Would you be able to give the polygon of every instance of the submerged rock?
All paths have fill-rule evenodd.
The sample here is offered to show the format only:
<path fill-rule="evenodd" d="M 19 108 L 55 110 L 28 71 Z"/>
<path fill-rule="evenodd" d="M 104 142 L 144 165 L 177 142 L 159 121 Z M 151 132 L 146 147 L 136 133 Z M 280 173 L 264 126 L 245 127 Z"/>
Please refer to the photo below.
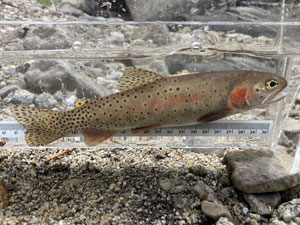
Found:
<path fill-rule="evenodd" d="M 85 69 L 83 65 L 78 66 L 76 62 L 72 60 L 65 61 L 59 60 L 41 60 L 35 62 L 26 73 L 24 79 L 26 83 L 28 89 L 38 94 L 45 92 L 52 94 L 54 94 L 58 91 L 64 90 L 72 92 L 76 91 L 76 96 L 79 98 L 89 98 L 102 97 L 110 93 L 110 90 L 103 86 L 98 84 L 93 77 L 89 76 L 91 74 L 89 70 Z"/>
<path fill-rule="evenodd" d="M 29 30 L 25 38 L 24 39 L 23 46 L 25 50 L 44 50 L 59 49 L 63 49 L 70 48 L 72 44 L 71 40 L 66 35 L 64 30 L 58 30 L 52 27 L 48 26 L 42 26 Z"/>
<path fill-rule="evenodd" d="M 20 88 L 16 85 L 8 85 L 6 86 L 5 86 L 1 88 L 0 89 L 0 98 L 4 99 L 6 97 L 12 92 Z"/>
<path fill-rule="evenodd" d="M 288 156 L 285 152 L 280 155 L 284 158 L 278 159 L 276 158 L 273 152 L 264 150 L 245 150 L 243 151 L 239 151 L 231 152 L 225 155 L 225 159 L 229 164 L 233 171 L 231 179 L 235 187 L 241 191 L 248 193 L 261 193 L 282 191 L 290 188 L 299 184 L 300 182 L 300 173 L 290 174 L 286 167 L 282 164 L 282 160 L 288 159 L 292 161 L 292 157 Z"/>
<path fill-rule="evenodd" d="M 152 21 L 156 20 L 171 21 L 179 21 L 188 20 L 191 14 L 193 14 L 195 10 L 202 13 L 204 12 L 204 6 L 211 7 L 211 2 L 204 0 L 198 1 L 194 0 L 194 1 L 170 0 L 163 0 L 165 1 L 158 0 L 154 0 L 150 1 L 146 0 L 138 0 L 140 1 L 132 0 L 126 0 L 126 3 L 130 11 L 131 17 L 132 15 L 133 20 L 138 21 Z"/>
<path fill-rule="evenodd" d="M 300 134 L 300 120 L 297 120 L 289 118 L 286 122 L 285 128 L 284 129 L 286 133 L 296 134 Z"/>
<path fill-rule="evenodd" d="M 43 94 L 42 94 L 36 97 L 34 102 L 37 107 L 42 108 L 51 109 L 58 103 L 56 99 L 51 95 L 49 93 L 45 93 Z"/>
<path fill-rule="evenodd" d="M 271 215 L 280 202 L 281 198 L 279 193 L 277 192 L 275 193 L 253 194 L 242 193 L 245 199 L 249 204 L 254 212 L 260 215 Z"/>
<path fill-rule="evenodd" d="M 11 100 L 12 103 L 15 104 L 25 104 L 29 105 L 33 103 L 35 98 L 37 97 L 32 93 L 28 91 L 19 89 L 19 90 L 16 91 L 13 96 Z"/>

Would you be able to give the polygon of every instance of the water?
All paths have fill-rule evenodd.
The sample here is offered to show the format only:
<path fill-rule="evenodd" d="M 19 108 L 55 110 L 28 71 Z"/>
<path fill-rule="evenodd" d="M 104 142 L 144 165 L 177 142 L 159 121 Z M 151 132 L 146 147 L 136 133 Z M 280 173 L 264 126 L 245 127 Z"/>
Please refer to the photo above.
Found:
<path fill-rule="evenodd" d="M 203 72 L 223 70 L 257 70 L 276 73 L 288 79 L 289 85 L 287 98 L 279 103 L 273 104 L 267 108 L 253 110 L 226 118 L 233 120 L 273 120 L 273 128 L 272 135 L 265 137 L 121 137 L 112 139 L 128 147 L 142 146 L 175 147 L 204 147 L 208 148 L 223 147 L 246 148 L 255 147 L 272 149 L 276 147 L 282 128 L 290 110 L 297 90 L 298 79 L 292 79 L 299 76 L 299 66 L 300 54 L 298 38 L 294 36 L 299 25 L 297 22 L 284 21 L 274 22 L 263 21 L 257 22 L 135 22 L 104 21 L 80 22 L 17 22 L 5 21 L 0 24 L 0 29 L 6 30 L 7 37 L 12 37 L 16 29 L 22 25 L 26 25 L 29 31 L 24 39 L 16 38 L 0 44 L 0 62 L 1 66 L 0 77 L 0 121 L 13 120 L 8 108 L 10 104 L 19 103 L 24 103 L 55 110 L 66 110 L 73 107 L 77 99 L 102 97 L 118 91 L 116 84 L 127 66 L 136 66 L 159 73 L 164 76 L 194 72 Z M 49 146 L 85 146 L 80 137 L 70 137 L 53 143 Z M 3 140 L 7 146 L 26 146 L 24 139 L 15 139 Z M 104 142 L 101 147 L 116 147 L 121 145 Z"/>

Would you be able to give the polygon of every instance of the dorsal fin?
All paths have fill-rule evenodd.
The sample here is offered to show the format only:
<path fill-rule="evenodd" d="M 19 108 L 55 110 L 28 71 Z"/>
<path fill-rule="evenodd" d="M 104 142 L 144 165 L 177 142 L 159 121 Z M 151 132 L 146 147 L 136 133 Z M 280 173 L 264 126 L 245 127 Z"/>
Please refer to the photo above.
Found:
<path fill-rule="evenodd" d="M 126 90 L 141 86 L 146 84 L 154 82 L 162 78 L 160 75 L 153 72 L 141 69 L 134 67 L 127 67 L 123 75 L 119 81 L 118 82 L 118 86 L 119 90 L 123 91 Z"/>
<path fill-rule="evenodd" d="M 83 99 L 80 99 L 76 101 L 74 105 L 77 109 L 78 108 L 82 106 L 87 103 L 87 100 Z"/>

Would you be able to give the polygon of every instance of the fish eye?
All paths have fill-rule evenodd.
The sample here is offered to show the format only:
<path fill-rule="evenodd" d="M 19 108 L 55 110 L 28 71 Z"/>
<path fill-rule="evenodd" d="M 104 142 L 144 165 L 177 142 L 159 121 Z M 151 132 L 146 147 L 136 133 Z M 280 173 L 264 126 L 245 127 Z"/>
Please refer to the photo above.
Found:
<path fill-rule="evenodd" d="M 271 81 L 267 81 L 265 87 L 266 85 L 266 89 L 268 90 L 272 90 L 275 89 L 278 85 L 279 84 L 277 80 L 269 80 Z"/>

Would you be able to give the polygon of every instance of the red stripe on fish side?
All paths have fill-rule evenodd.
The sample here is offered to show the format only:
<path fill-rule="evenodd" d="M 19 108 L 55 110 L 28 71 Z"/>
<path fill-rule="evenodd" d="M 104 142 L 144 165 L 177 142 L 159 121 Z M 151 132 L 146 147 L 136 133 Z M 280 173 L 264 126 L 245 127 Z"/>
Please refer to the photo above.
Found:
<path fill-rule="evenodd" d="M 239 108 L 243 106 L 246 104 L 247 104 L 246 101 L 246 95 L 247 91 L 246 88 L 239 88 L 235 90 L 232 95 L 230 100 L 231 100 L 230 102 L 230 106 L 228 107 Z"/>
<path fill-rule="evenodd" d="M 164 108 L 170 105 L 178 105 L 182 103 L 187 101 L 189 102 L 193 102 L 201 100 L 204 98 L 204 95 L 200 94 L 196 94 L 186 97 L 175 97 L 168 100 L 160 100 L 156 101 L 154 105 L 152 106 L 155 108 Z"/>

